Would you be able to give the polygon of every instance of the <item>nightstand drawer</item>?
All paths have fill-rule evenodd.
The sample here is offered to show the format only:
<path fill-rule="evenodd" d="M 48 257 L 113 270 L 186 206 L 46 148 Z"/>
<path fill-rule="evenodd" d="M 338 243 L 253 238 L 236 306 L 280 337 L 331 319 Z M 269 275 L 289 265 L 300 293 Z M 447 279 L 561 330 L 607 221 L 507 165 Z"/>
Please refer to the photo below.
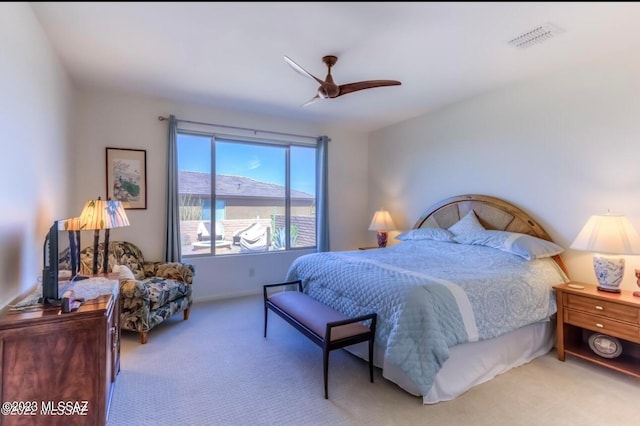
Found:
<path fill-rule="evenodd" d="M 612 318 L 619 321 L 629 322 L 635 324 L 640 325 L 640 309 L 636 307 L 621 304 L 573 294 L 565 294 L 565 307 L 597 315 L 603 317 Z"/>
<path fill-rule="evenodd" d="M 640 326 L 636 326 L 631 324 L 613 320 L 600 316 L 588 314 L 583 312 L 566 309 L 564 312 L 564 322 L 570 324 L 590 330 L 599 332 L 624 339 L 636 342 L 640 342 Z"/>

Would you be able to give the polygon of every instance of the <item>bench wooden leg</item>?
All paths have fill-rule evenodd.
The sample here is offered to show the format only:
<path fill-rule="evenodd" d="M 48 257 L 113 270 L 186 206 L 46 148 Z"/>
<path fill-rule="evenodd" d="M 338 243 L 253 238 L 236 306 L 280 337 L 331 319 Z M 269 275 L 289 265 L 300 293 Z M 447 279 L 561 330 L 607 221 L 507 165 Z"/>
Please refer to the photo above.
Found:
<path fill-rule="evenodd" d="M 330 351 L 326 348 L 324 348 L 323 351 L 323 363 L 324 383 L 324 387 L 325 399 L 328 399 L 328 364 Z"/>
<path fill-rule="evenodd" d="M 372 337 L 369 341 L 369 364 L 370 378 L 370 382 L 372 383 L 374 382 L 373 375 L 373 357 L 374 341 Z"/>
<path fill-rule="evenodd" d="M 147 332 L 140 332 L 140 340 L 141 344 L 146 344 L 147 342 Z"/>
<path fill-rule="evenodd" d="M 189 319 L 190 309 L 191 308 L 188 308 L 183 311 L 183 318 L 184 320 L 188 320 Z"/>
<path fill-rule="evenodd" d="M 267 335 L 267 327 L 268 309 L 266 304 L 265 302 L 264 309 L 264 336 L 266 339 Z"/>

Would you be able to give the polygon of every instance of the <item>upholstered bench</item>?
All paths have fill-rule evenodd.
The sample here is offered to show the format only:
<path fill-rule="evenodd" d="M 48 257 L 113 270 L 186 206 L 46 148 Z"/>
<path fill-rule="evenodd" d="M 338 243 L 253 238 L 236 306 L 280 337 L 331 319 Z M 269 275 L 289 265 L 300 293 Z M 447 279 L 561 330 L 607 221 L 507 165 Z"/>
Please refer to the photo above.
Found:
<path fill-rule="evenodd" d="M 351 318 L 303 293 L 301 280 L 282 283 L 263 285 L 264 309 L 264 337 L 267 337 L 267 321 L 269 308 L 318 345 L 323 348 L 324 397 L 328 400 L 328 364 L 330 351 L 366 341 L 369 341 L 369 364 L 370 380 L 373 384 L 373 348 L 374 344 L 377 314 L 373 313 Z M 269 294 L 269 290 L 275 287 L 288 287 L 297 286 L 297 291 L 282 291 Z M 369 322 L 368 326 L 364 324 L 365 320 Z"/>

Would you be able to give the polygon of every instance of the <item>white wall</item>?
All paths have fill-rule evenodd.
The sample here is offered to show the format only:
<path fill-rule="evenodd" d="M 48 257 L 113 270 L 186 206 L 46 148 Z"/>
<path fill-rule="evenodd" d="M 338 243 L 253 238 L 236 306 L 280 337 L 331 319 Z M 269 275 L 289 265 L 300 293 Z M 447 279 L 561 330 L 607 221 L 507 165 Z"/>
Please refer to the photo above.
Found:
<path fill-rule="evenodd" d="M 334 250 L 354 249 L 363 244 L 370 236 L 367 230 L 369 215 L 367 208 L 367 135 L 316 126 L 278 118 L 184 104 L 128 94 L 83 90 L 77 96 L 77 115 L 75 131 L 78 161 L 75 177 L 76 186 L 72 209 L 79 214 L 86 200 L 100 196 L 105 197 L 106 189 L 105 164 L 105 147 L 143 149 L 147 151 L 147 210 L 127 210 L 131 227 L 111 230 L 111 240 L 126 239 L 138 245 L 148 260 L 161 260 L 163 251 L 163 231 L 165 227 L 164 207 L 166 196 L 166 169 L 167 121 L 160 122 L 156 117 L 174 115 L 179 119 L 306 135 L 328 135 L 331 139 L 329 147 L 329 175 L 330 247 Z M 262 284 L 281 281 L 294 258 L 309 251 L 289 252 L 208 258 L 194 258 L 190 260 L 196 268 L 194 287 L 194 300 L 200 300 L 260 293 Z M 93 240 L 90 232 L 82 236 L 85 245 Z"/>
<path fill-rule="evenodd" d="M 55 220 L 69 217 L 68 202 L 69 172 L 74 152 L 71 148 L 69 135 L 72 94 L 70 82 L 49 44 L 28 3 L 0 3 L 0 121 L 1 135 L 0 178 L 2 185 L 0 200 L 0 308 L 36 284 L 42 268 L 42 246 L 46 233 Z"/>
<path fill-rule="evenodd" d="M 371 212 L 383 204 L 389 209 L 397 225 L 404 229 L 410 228 L 429 206 L 445 198 L 466 193 L 493 195 L 512 202 L 534 217 L 561 246 L 568 248 L 591 214 L 624 213 L 640 231 L 640 65 L 636 51 L 628 54 L 484 95 L 430 114 L 371 134 L 369 173 L 369 208 Z M 596 283 L 590 254 L 568 249 L 564 257 L 572 279 Z M 640 256 L 628 256 L 623 288 L 635 289 L 634 268 L 640 268 Z"/>

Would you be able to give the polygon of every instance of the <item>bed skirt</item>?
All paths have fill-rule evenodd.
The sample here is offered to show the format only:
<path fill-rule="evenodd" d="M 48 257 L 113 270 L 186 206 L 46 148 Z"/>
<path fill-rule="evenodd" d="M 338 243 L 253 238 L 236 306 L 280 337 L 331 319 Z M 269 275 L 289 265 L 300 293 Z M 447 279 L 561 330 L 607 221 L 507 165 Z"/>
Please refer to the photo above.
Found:
<path fill-rule="evenodd" d="M 432 404 L 453 399 L 475 386 L 485 382 L 513 368 L 520 366 L 548 353 L 554 347 L 555 337 L 555 322 L 547 320 L 535 323 L 518 329 L 511 332 L 489 340 L 463 344 L 450 348 L 450 356 L 436 376 L 432 387 L 426 396 L 422 396 L 423 404 Z M 393 382 L 410 394 L 417 396 L 421 396 L 417 387 L 405 373 L 392 365 L 385 363 L 383 347 L 376 346 L 374 350 L 374 365 L 383 369 L 383 377 Z M 366 361 L 368 352 L 366 345 L 358 344 L 345 349 Z"/>

